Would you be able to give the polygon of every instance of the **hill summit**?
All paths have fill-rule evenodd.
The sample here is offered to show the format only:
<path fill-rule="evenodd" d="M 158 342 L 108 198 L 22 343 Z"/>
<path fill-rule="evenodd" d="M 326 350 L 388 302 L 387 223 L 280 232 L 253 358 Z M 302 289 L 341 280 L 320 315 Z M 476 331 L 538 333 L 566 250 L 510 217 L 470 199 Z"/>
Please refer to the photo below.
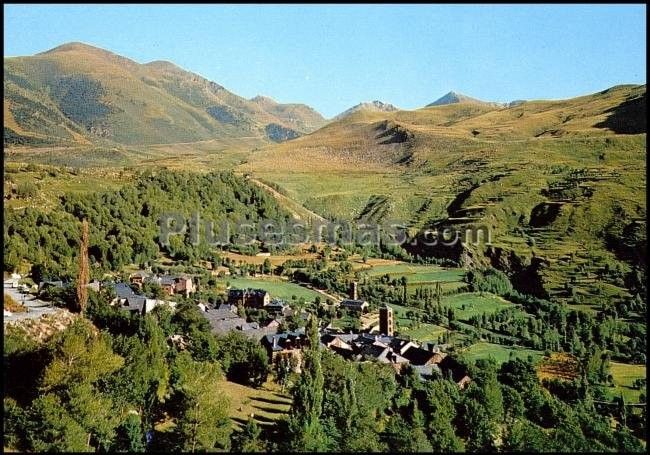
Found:
<path fill-rule="evenodd" d="M 339 120 L 359 111 L 382 112 L 392 112 L 400 110 L 393 105 L 388 103 L 383 102 L 378 100 L 375 100 L 371 102 L 363 102 L 356 105 L 350 108 L 334 117 L 334 120 Z"/>
<path fill-rule="evenodd" d="M 442 97 L 431 103 L 426 106 L 427 107 L 439 106 L 451 104 L 464 103 L 480 104 L 494 106 L 501 106 L 501 103 L 491 102 L 484 101 L 477 99 L 452 91 L 450 91 Z"/>

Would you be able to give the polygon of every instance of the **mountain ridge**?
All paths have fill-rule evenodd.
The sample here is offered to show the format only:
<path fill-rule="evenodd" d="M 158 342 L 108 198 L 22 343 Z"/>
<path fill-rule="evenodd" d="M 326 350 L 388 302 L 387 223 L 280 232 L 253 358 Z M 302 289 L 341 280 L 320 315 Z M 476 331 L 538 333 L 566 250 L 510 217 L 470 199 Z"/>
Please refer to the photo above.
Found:
<path fill-rule="evenodd" d="M 5 112 L 12 114 L 13 122 L 4 121 L 5 131 L 10 133 L 9 144 L 44 145 L 72 145 L 81 141 L 106 142 L 129 145 L 190 142 L 223 138 L 254 137 L 274 141 L 278 136 L 271 137 L 268 131 L 282 131 L 281 137 L 296 137 L 313 131 L 326 123 L 325 119 L 311 107 L 302 104 L 258 103 L 236 95 L 219 84 L 164 60 L 157 60 L 143 64 L 101 48 L 78 42 L 70 42 L 32 56 L 4 57 Z"/>

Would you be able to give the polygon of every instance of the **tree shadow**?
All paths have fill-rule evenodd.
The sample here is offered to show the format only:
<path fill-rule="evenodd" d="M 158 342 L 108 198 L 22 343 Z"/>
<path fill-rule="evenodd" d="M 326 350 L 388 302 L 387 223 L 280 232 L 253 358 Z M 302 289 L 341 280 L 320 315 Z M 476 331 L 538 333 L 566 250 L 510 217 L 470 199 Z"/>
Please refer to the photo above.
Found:
<path fill-rule="evenodd" d="M 280 409 L 262 406 L 254 405 L 252 407 L 268 413 L 277 414 L 284 414 L 287 412 L 285 411 Z"/>
<path fill-rule="evenodd" d="M 253 397 L 252 400 L 258 401 L 271 404 L 291 405 L 291 400 L 287 398 L 281 396 L 279 397 L 283 399 L 272 399 L 264 397 Z"/>

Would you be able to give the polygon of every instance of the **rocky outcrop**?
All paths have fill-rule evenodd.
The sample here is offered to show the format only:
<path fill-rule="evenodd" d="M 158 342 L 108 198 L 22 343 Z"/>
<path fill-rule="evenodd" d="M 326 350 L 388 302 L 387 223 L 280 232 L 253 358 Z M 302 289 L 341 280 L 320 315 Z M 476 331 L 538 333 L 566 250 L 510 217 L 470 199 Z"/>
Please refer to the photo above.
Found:
<path fill-rule="evenodd" d="M 275 142 L 282 142 L 288 140 L 294 139 L 301 136 L 299 132 L 275 123 L 267 124 L 265 128 L 266 135 L 269 139 Z"/>

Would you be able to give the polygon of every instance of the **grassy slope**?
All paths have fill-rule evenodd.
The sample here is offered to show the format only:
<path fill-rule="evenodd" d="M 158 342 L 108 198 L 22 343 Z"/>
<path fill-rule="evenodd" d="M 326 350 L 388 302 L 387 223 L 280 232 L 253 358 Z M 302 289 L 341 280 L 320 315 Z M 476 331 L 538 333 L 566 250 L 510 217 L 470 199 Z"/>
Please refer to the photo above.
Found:
<path fill-rule="evenodd" d="M 526 360 L 529 356 L 532 356 L 534 360 L 540 360 L 544 355 L 539 351 L 517 347 L 510 347 L 484 342 L 479 342 L 461 351 L 465 358 L 471 361 L 479 359 L 492 357 L 500 364 L 510 360 L 511 356 Z"/>
<path fill-rule="evenodd" d="M 305 137 L 256 151 L 241 169 L 280 185 L 293 198 L 321 215 L 354 218 L 366 213 L 381 219 L 401 219 L 415 228 L 450 218 L 491 227 L 493 245 L 528 261 L 535 255 L 549 262 L 540 276 L 545 290 L 560 299 L 567 276 L 575 276 L 577 292 L 596 305 L 599 298 L 626 298 L 626 291 L 613 281 L 599 287 L 589 277 L 609 264 L 619 263 L 623 270 L 629 270 L 628 265 L 619 261 L 603 242 L 603 231 L 610 222 L 618 219 L 626 223 L 645 218 L 645 134 L 615 134 L 611 129 L 596 126 L 608 120 L 618 105 L 645 94 L 645 86 L 618 86 L 601 93 L 563 101 L 533 101 L 509 109 L 468 104 L 441 106 L 405 112 L 358 112 Z M 549 201 L 559 201 L 561 208 L 557 218 L 537 228 L 529 224 L 535 207 Z M 386 143 L 384 132 L 395 127 L 412 135 L 405 141 Z M 472 186 L 476 188 L 457 203 L 453 211 L 448 210 L 455 197 Z M 559 195 L 545 194 L 553 184 L 563 188 Z M 613 216 L 615 207 L 619 207 L 623 215 Z"/>
<path fill-rule="evenodd" d="M 291 400 L 289 396 L 281 392 L 279 386 L 270 380 L 260 388 L 257 389 L 228 381 L 222 381 L 220 384 L 222 392 L 231 400 L 230 405 L 230 415 L 232 420 L 239 426 L 244 425 L 252 413 L 259 425 L 268 425 L 282 416 L 287 414 L 291 404 Z"/>

